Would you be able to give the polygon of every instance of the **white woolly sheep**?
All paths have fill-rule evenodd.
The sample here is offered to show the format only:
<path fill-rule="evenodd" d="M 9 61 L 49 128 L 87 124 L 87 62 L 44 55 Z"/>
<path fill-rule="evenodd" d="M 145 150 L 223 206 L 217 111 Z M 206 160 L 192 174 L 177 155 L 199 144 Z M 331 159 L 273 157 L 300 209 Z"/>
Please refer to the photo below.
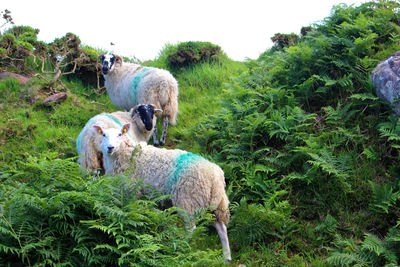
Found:
<path fill-rule="evenodd" d="M 224 174 L 221 168 L 215 164 L 210 162 L 202 157 L 189 152 L 177 149 L 172 150 L 163 148 L 157 148 L 143 142 L 139 143 L 135 142 L 127 137 L 126 133 L 131 125 L 127 124 L 119 129 L 103 129 L 97 125 L 94 126 L 97 132 L 103 136 L 103 140 L 101 146 L 104 157 L 104 165 L 106 174 L 119 174 L 129 169 L 133 171 L 132 179 L 143 179 L 145 185 L 150 185 L 163 193 L 171 195 L 172 204 L 177 207 L 181 208 L 190 215 L 194 214 L 195 210 L 200 208 L 215 207 L 215 212 L 216 219 L 213 224 L 217 231 L 221 241 L 225 258 L 230 262 L 231 258 L 227 229 L 226 225 L 228 224 L 230 215 L 228 206 L 229 201 L 225 191 L 225 181 Z M 186 216 L 186 223 L 190 225 L 191 221 Z"/>
<path fill-rule="evenodd" d="M 105 81 L 105 86 L 112 103 L 116 106 L 128 110 L 137 104 L 147 103 L 152 104 L 162 109 L 163 125 L 162 135 L 160 141 L 158 141 L 157 130 L 157 126 L 154 127 L 153 138 L 153 143 L 155 146 L 164 145 L 168 124 L 176 125 L 178 109 L 178 84 L 175 78 L 166 70 L 150 67 L 143 67 L 137 64 L 123 62 L 120 56 L 113 54 L 102 54 L 99 57 L 102 62 L 102 71 Z"/>
<path fill-rule="evenodd" d="M 93 125 L 100 125 L 103 129 L 114 128 L 120 129 L 124 123 L 132 123 L 132 126 L 128 133 L 129 137 L 136 141 L 143 141 L 147 142 L 149 139 L 156 121 L 154 118 L 154 114 L 161 111 L 160 109 L 156 109 L 153 105 L 138 105 L 131 109 L 130 112 L 124 112 L 120 111 L 111 113 L 105 113 L 99 114 L 90 119 L 80 133 L 76 141 L 76 145 L 79 157 L 78 162 L 81 166 L 83 168 L 90 170 L 102 169 L 103 163 L 103 158 L 100 146 L 103 138 L 95 132 Z"/>

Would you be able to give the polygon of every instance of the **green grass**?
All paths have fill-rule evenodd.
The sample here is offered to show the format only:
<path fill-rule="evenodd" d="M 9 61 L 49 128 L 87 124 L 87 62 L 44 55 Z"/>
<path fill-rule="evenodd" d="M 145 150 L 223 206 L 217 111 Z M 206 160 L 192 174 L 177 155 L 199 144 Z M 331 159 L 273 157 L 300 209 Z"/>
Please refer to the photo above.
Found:
<path fill-rule="evenodd" d="M 223 63 L 205 63 L 199 64 L 177 73 L 176 77 L 179 85 L 179 109 L 177 126 L 169 128 L 167 141 L 166 145 L 172 147 L 172 146 L 198 153 L 204 151 L 196 141 L 197 137 L 193 135 L 193 128 L 197 126 L 198 122 L 203 118 L 221 109 L 222 101 L 222 94 L 225 83 L 230 82 L 231 77 L 238 75 L 244 71 L 245 67 L 243 63 L 229 60 Z"/>
<path fill-rule="evenodd" d="M 72 88 L 68 97 L 64 102 L 48 107 L 43 106 L 42 102 L 48 92 L 38 90 L 40 84 L 34 84 L 33 87 L 37 91 L 41 91 L 36 96 L 32 96 L 28 102 L 21 96 L 21 92 L 25 90 L 19 83 L 12 79 L 9 79 L 0 81 L 0 93 L 2 96 L 1 101 L 5 101 L 1 105 L 2 116 L 0 118 L 0 140 L 1 144 L 0 149 L 1 154 L 0 161 L 2 165 L 13 164 L 17 160 L 24 159 L 27 155 L 36 156 L 49 151 L 56 151 L 60 157 L 64 158 L 68 157 L 77 156 L 75 146 L 75 140 L 82 128 L 90 118 L 101 112 L 116 110 L 104 93 L 99 97 L 87 97 L 82 94 L 94 89 L 84 87 L 80 82 L 65 82 L 68 88 Z"/>

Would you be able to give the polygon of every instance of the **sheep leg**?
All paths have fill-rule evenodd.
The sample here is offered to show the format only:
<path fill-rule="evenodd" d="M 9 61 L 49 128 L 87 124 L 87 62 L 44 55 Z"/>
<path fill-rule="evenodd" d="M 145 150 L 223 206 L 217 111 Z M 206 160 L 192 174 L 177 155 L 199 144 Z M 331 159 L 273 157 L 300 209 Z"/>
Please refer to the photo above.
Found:
<path fill-rule="evenodd" d="M 157 129 L 157 124 L 156 122 L 154 127 L 153 134 L 153 145 L 157 147 L 159 146 L 158 138 Z"/>
<path fill-rule="evenodd" d="M 193 223 L 185 223 L 185 227 L 189 233 L 193 233 L 196 228 L 196 225 Z"/>
<path fill-rule="evenodd" d="M 183 211 L 184 212 L 179 212 L 179 215 L 182 219 L 184 223 L 186 230 L 191 234 L 193 233 L 196 228 L 196 226 L 193 220 L 193 216 L 187 212 Z"/>
<path fill-rule="evenodd" d="M 169 123 L 168 117 L 164 117 L 163 122 L 162 136 L 160 140 L 160 144 L 162 147 L 165 143 L 166 134 L 168 127 L 168 121 Z"/>
<path fill-rule="evenodd" d="M 231 255 L 228 237 L 227 230 L 225 224 L 218 222 L 213 222 L 213 225 L 216 229 L 220 238 L 220 240 L 222 244 L 223 251 L 226 261 L 231 261 Z"/>

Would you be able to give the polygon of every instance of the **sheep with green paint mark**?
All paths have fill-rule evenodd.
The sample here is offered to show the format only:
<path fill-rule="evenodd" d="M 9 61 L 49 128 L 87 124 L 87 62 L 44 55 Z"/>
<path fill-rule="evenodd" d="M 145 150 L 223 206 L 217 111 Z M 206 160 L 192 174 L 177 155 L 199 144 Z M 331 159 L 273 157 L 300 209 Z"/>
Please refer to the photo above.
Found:
<path fill-rule="evenodd" d="M 138 104 L 152 104 L 163 110 L 162 116 L 163 118 L 163 127 L 161 139 L 158 142 L 157 127 L 155 126 L 153 134 L 153 143 L 155 146 L 164 145 L 168 124 L 176 125 L 178 109 L 178 84 L 175 78 L 166 70 L 155 68 L 146 67 L 136 64 L 123 62 L 120 56 L 113 54 L 102 54 L 99 57 L 102 62 L 102 71 L 105 81 L 105 86 L 112 102 L 116 106 L 128 110 Z"/>
<path fill-rule="evenodd" d="M 120 111 L 111 113 L 105 113 L 99 114 L 90 119 L 80 133 L 76 141 L 76 145 L 79 157 L 78 162 L 82 168 L 93 171 L 99 169 L 103 169 L 103 156 L 100 145 L 104 137 L 95 132 L 94 125 L 99 125 L 104 129 L 115 128 L 120 129 L 125 123 L 130 123 L 133 125 L 127 133 L 127 137 L 138 142 L 144 141 L 146 142 L 150 139 L 154 126 L 156 122 L 154 114 L 158 112 L 162 112 L 162 110 L 156 108 L 152 105 L 145 104 L 147 105 L 138 105 L 131 109 L 130 112 L 124 112 Z"/>
<path fill-rule="evenodd" d="M 127 124 L 119 129 L 102 129 L 101 126 L 95 125 L 94 129 L 104 137 L 101 146 L 104 157 L 104 166 L 106 174 L 119 174 L 128 170 L 132 170 L 132 179 L 143 179 L 145 185 L 150 185 L 165 194 L 170 194 L 173 205 L 183 209 L 190 215 L 194 214 L 195 210 L 210 207 L 215 207 L 214 211 L 216 219 L 213 224 L 219 235 L 226 260 L 230 261 L 231 259 L 227 228 L 230 216 L 228 205 L 229 201 L 225 191 L 225 181 L 224 174 L 221 168 L 215 164 L 210 162 L 202 157 L 183 150 L 159 148 L 149 145 L 143 142 L 139 143 L 134 141 L 128 137 L 126 133 L 131 126 Z M 141 193 L 146 193 L 147 187 L 145 186 Z M 190 218 L 186 225 L 191 225 Z"/>

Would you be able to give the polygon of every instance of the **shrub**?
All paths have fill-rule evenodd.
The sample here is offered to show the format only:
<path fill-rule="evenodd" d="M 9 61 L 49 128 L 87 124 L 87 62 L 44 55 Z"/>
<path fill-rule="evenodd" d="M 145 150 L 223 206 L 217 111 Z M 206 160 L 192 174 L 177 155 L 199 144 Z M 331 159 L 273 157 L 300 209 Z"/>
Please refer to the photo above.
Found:
<path fill-rule="evenodd" d="M 221 55 L 221 48 L 217 45 L 212 44 L 208 42 L 193 42 L 184 42 L 177 45 L 174 52 L 168 56 L 168 62 L 170 66 L 174 68 L 185 67 L 195 64 L 199 62 L 208 61 L 214 61 L 219 59 Z"/>
<path fill-rule="evenodd" d="M 5 48 L 1 47 L 0 48 L 0 58 L 6 58 L 7 56 L 7 50 Z"/>
<path fill-rule="evenodd" d="M 290 34 L 284 34 L 278 33 L 271 37 L 271 38 L 276 48 L 276 49 L 281 50 L 286 47 L 292 46 L 297 44 L 298 42 L 299 37 L 295 34 L 294 33 Z"/>
<path fill-rule="evenodd" d="M 383 239 L 377 237 L 366 232 L 362 241 L 351 238 L 347 239 L 339 235 L 337 235 L 334 242 L 335 248 L 331 248 L 331 255 L 326 259 L 326 263 L 336 266 L 398 266 L 399 260 L 399 243 L 400 233 L 398 227 L 393 227 Z"/>
<path fill-rule="evenodd" d="M 24 58 L 30 55 L 34 51 L 40 51 L 47 50 L 47 45 L 43 42 L 37 40 L 37 35 L 40 30 L 32 28 L 28 26 L 14 26 L 6 31 L 4 35 L 8 35 L 7 40 L 3 40 L 10 45 L 12 43 L 15 50 L 9 51 L 11 55 L 16 53 L 17 58 Z M 16 41 L 9 42 L 13 39 Z"/>
<path fill-rule="evenodd" d="M 0 46 L 3 48 L 8 50 L 8 49 L 12 48 L 15 44 L 17 40 L 15 36 L 10 33 L 5 33 L 5 34 L 1 36 L 0 42 Z"/>
<path fill-rule="evenodd" d="M 37 40 L 37 34 L 39 33 L 39 29 L 35 29 L 28 26 L 15 26 L 6 31 L 9 33 L 13 35 L 19 40 L 31 43 L 34 46 Z"/>
<path fill-rule="evenodd" d="M 72 33 L 68 33 L 64 36 L 56 39 L 48 46 L 49 48 L 50 60 L 53 66 L 55 72 L 59 70 L 61 71 L 63 75 L 70 74 L 70 78 L 74 77 L 82 80 L 85 85 L 89 85 L 95 87 L 100 87 L 103 80 L 97 64 L 98 64 L 97 57 L 99 53 L 92 48 L 86 46 L 82 46 L 79 37 Z"/>
<path fill-rule="evenodd" d="M 255 61 L 248 62 L 249 71 L 234 79 L 225 88 L 225 100 L 220 110 L 202 119 L 194 129 L 205 153 L 212 154 L 214 158 L 224 169 L 228 185 L 230 200 L 234 202 L 246 196 L 249 206 L 248 213 L 267 221 L 266 212 L 252 213 L 251 207 L 260 209 L 271 193 L 284 188 L 289 193 L 287 199 L 292 207 L 296 207 L 292 215 L 298 220 L 316 222 L 322 217 L 327 216 L 317 229 L 323 233 L 323 238 L 317 241 L 331 246 L 334 234 L 341 232 L 359 238 L 363 232 L 373 231 L 378 236 L 382 236 L 398 221 L 399 211 L 396 205 L 398 201 L 399 153 L 399 120 L 388 115 L 390 110 L 377 99 L 368 75 L 381 59 L 399 49 L 400 33 L 397 23 L 400 16 L 398 3 L 393 1 L 368 2 L 358 7 L 337 6 L 323 24 L 317 25 L 294 45 L 280 50 L 269 49 Z M 386 215 L 375 219 L 366 215 L 372 209 Z M 379 185 L 371 188 L 369 180 Z"/>
<path fill-rule="evenodd" d="M 283 240 L 290 237 L 293 233 L 297 231 L 297 227 L 293 220 L 290 219 L 291 207 L 286 201 L 278 202 L 276 197 L 285 193 L 283 192 L 278 192 L 262 205 L 260 204 L 248 204 L 246 199 L 242 198 L 239 203 L 232 203 L 233 214 L 229 229 L 232 242 L 241 244 L 241 246 L 249 246 L 252 244 L 267 244 L 277 240 Z M 292 229 L 288 231 L 284 228 L 291 224 Z"/>
<path fill-rule="evenodd" d="M 20 60 L 26 58 L 32 55 L 34 48 L 32 44 L 25 39 L 21 39 L 16 36 L 12 33 L 12 28 L 5 33 L 5 34 L 1 36 L 0 41 L 0 48 L 3 49 L 2 57 L 6 59 L 2 63 L 6 66 L 8 65 L 17 69 L 21 70 L 25 69 L 25 60 Z M 6 52 L 6 54 L 3 53 Z"/>

